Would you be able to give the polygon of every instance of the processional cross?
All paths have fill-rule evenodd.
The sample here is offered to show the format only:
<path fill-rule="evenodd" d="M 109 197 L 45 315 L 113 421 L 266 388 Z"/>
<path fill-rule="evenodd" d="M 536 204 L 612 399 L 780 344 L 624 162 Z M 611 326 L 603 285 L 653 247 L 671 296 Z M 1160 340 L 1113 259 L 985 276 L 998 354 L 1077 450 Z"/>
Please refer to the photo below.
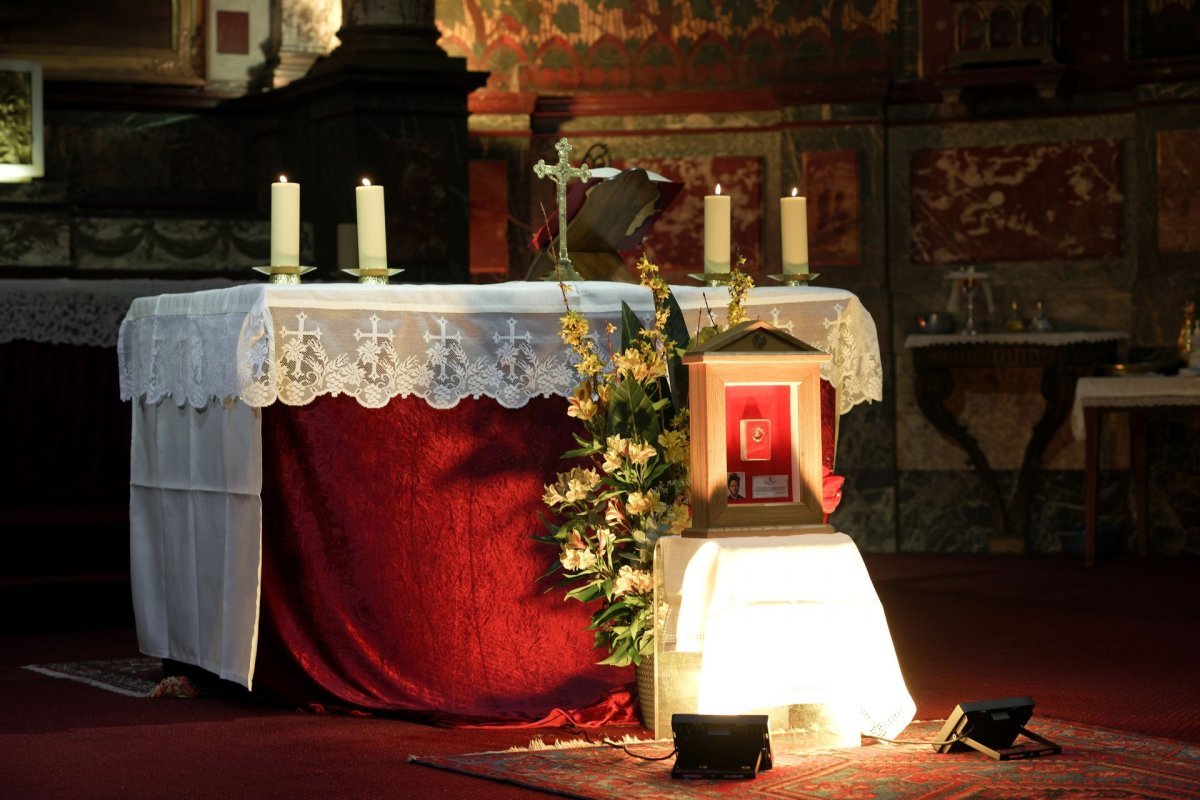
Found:
<path fill-rule="evenodd" d="M 584 164 L 577 168 L 571 166 L 568 158 L 572 149 L 567 139 L 562 137 L 555 146 L 559 159 L 556 165 L 550 166 L 545 163 L 544 159 L 540 159 L 534 167 L 535 174 L 540 178 L 548 177 L 557 184 L 558 227 L 558 255 L 557 264 L 563 274 L 568 277 L 577 277 L 569 259 L 567 245 L 567 183 L 573 179 L 588 181 L 591 175 L 588 165 Z"/>

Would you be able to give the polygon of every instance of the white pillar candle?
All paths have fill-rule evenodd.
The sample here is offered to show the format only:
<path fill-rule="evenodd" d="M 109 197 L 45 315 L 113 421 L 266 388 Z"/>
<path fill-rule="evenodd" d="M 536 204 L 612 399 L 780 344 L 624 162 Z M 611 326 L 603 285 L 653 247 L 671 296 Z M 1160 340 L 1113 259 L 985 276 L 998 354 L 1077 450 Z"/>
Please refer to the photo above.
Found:
<path fill-rule="evenodd" d="M 705 196 L 704 207 L 704 272 L 709 273 L 726 273 L 730 272 L 731 248 L 730 234 L 731 216 L 731 198 L 726 195 L 721 195 L 720 184 L 716 184 L 715 194 Z"/>
<path fill-rule="evenodd" d="M 300 251 L 300 184 L 288 182 L 285 176 L 280 176 L 280 180 L 271 185 L 271 247 L 270 266 L 299 266 Z"/>
<path fill-rule="evenodd" d="M 387 268 L 386 235 L 386 227 L 384 207 L 384 187 L 371 185 L 369 179 L 364 179 L 362 186 L 356 187 L 356 197 L 358 240 L 358 268 Z"/>
<path fill-rule="evenodd" d="M 782 261 L 784 274 L 808 274 L 809 266 L 806 198 L 797 196 L 797 191 L 794 187 L 791 197 L 781 198 Z"/>

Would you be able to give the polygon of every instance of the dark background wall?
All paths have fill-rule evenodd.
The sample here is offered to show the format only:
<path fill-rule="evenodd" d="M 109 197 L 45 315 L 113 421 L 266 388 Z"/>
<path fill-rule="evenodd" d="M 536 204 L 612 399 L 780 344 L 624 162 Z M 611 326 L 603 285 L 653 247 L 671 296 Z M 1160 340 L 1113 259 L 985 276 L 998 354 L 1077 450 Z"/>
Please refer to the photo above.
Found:
<path fill-rule="evenodd" d="M 885 401 L 856 409 L 843 420 L 837 468 L 848 477 L 846 498 L 833 521 L 870 550 L 987 552 L 995 538 L 990 510 L 963 452 L 935 431 L 915 406 L 911 354 L 903 345 L 917 312 L 946 307 L 947 271 L 971 265 L 991 275 L 998 327 L 1014 300 L 1026 318 L 1039 300 L 1058 329 L 1105 328 L 1129 332 L 1128 348 L 1171 348 L 1186 302 L 1200 298 L 1200 7 L 1194 0 L 1064 0 L 1054 3 L 933 0 L 662 0 L 437 0 L 440 48 L 487 83 L 460 103 L 437 104 L 422 80 L 394 75 L 365 94 L 351 84 L 322 87 L 320 107 L 353 120 L 385 119 L 340 133 L 340 144 L 315 153 L 285 131 L 305 125 L 295 88 L 233 95 L 205 84 L 198 66 L 187 81 L 103 80 L 46 75 L 46 177 L 32 184 L 0 187 L 0 268 L 6 277 L 242 276 L 268 252 L 267 185 L 285 157 L 346 180 L 372 151 L 387 182 L 392 261 L 416 258 L 415 280 L 522 279 L 532 256 L 527 242 L 553 202 L 549 183 L 534 179 L 531 166 L 566 135 L 580 157 L 648 168 L 684 183 L 684 191 L 645 239 L 644 251 L 679 283 L 702 263 L 702 197 L 718 182 L 734 197 L 734 241 L 760 284 L 779 269 L 778 199 L 795 186 L 809 198 L 811 253 L 820 284 L 855 291 L 876 320 L 885 367 Z M 1009 493 L 1030 431 L 1042 408 L 1035 369 L 965 370 L 949 403 L 969 423 Z M 1193 415 L 1168 414 L 1151 427 L 1153 551 L 1166 554 L 1200 553 L 1200 427 Z M 1083 526 L 1082 445 L 1064 428 L 1050 441 L 1034 504 L 1030 550 L 1057 552 L 1060 532 Z M 1118 421 L 1106 435 L 1102 511 L 1119 536 L 1130 531 L 1125 429 Z M 352 222 L 347 208 L 305 206 L 305 253 L 325 280 L 339 280 L 332 258 L 336 222 Z M 469 111 L 462 140 L 404 121 L 411 113 L 453 118 Z M 446 227 L 430 239 L 422 218 L 434 196 Z M 285 15 L 306 2 L 275 2 L 272 13 Z M 1013 24 L 992 15 L 1000 5 L 1011 9 Z M 1047 25 L 1035 31 L 1040 6 Z"/>

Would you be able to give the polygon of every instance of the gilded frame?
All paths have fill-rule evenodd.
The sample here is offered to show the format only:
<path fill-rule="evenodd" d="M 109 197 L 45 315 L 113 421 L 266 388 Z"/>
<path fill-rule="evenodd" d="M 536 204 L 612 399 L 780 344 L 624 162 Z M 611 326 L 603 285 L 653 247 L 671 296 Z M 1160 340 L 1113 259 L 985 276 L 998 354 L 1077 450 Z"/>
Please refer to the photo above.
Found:
<path fill-rule="evenodd" d="M 6 55 L 42 62 L 46 80 L 59 81 L 83 81 L 198 86 L 204 83 L 203 58 L 198 31 L 198 0 L 143 0 L 146 4 L 170 3 L 170 48 L 69 45 L 29 43 L 8 43 L 4 47 Z"/>
<path fill-rule="evenodd" d="M 42 65 L 35 61 L 8 59 L 0 59 L 0 93 L 5 99 L 0 111 L 0 183 L 26 182 L 44 176 L 43 100 L 43 79 Z"/>

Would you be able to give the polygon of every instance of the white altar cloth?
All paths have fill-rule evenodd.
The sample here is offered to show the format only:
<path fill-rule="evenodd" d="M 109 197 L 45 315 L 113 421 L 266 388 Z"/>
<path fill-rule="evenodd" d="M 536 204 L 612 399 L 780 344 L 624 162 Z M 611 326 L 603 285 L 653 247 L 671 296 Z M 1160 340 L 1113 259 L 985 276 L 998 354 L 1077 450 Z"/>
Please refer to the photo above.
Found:
<path fill-rule="evenodd" d="M 249 688 L 253 679 L 260 593 L 262 508 L 261 407 L 277 402 L 301 406 L 322 395 L 350 394 L 366 407 L 384 406 L 392 397 L 418 396 L 437 408 L 448 408 L 469 397 L 489 397 L 514 409 L 538 395 L 568 395 L 577 383 L 558 330 L 564 309 L 561 287 L 551 282 L 522 282 L 483 286 L 322 284 L 287 286 L 264 284 L 136 299 L 121 326 L 118 347 L 122 398 L 134 401 L 131 474 L 131 571 L 139 644 L 144 654 L 192 663 Z M 762 287 L 751 291 L 746 311 L 833 355 L 821 373 L 837 390 L 839 413 L 882 396 L 882 375 L 875 324 L 856 296 L 846 290 L 811 287 Z M 570 285 L 570 306 L 586 315 L 603 346 L 604 321 L 619 324 L 622 300 L 648 322 L 653 306 L 649 290 L 625 283 L 584 282 Z M 708 324 L 706 306 L 723 322 L 728 296 L 724 288 L 674 287 L 690 330 Z"/>
<path fill-rule="evenodd" d="M 699 713 L 736 714 L 792 704 L 829 704 L 857 715 L 858 732 L 893 738 L 912 721 L 916 709 L 903 680 L 884 612 L 856 545 L 845 533 L 706 539 L 660 538 L 657 550 L 669 612 L 660 645 L 669 650 L 702 653 L 698 687 Z"/>
<path fill-rule="evenodd" d="M 252 406 L 307 404 L 320 395 L 350 394 L 366 407 L 380 407 L 394 397 L 420 396 L 436 408 L 448 408 L 469 397 L 491 397 L 506 407 L 519 408 L 534 396 L 569 395 L 576 383 L 568 352 L 558 335 L 565 302 L 558 283 L 515 282 L 484 286 L 461 285 L 385 286 L 346 284 L 279 286 L 267 284 L 135 300 L 121 328 L 119 345 L 122 397 L 158 401 L 165 397 L 201 409 L 211 399 L 237 398 Z M 855 295 L 844 290 L 813 287 L 763 287 L 752 290 L 746 306 L 749 317 L 765 319 L 833 356 L 820 374 L 837 389 L 839 413 L 883 395 L 876 326 Z M 586 316 L 605 353 L 603 322 L 619 323 L 622 300 L 648 323 L 653 307 L 649 290 L 631 284 L 602 282 L 569 283 L 569 305 Z M 707 308 L 722 322 L 728 298 L 724 287 L 672 287 L 691 332 L 709 323 Z"/>

